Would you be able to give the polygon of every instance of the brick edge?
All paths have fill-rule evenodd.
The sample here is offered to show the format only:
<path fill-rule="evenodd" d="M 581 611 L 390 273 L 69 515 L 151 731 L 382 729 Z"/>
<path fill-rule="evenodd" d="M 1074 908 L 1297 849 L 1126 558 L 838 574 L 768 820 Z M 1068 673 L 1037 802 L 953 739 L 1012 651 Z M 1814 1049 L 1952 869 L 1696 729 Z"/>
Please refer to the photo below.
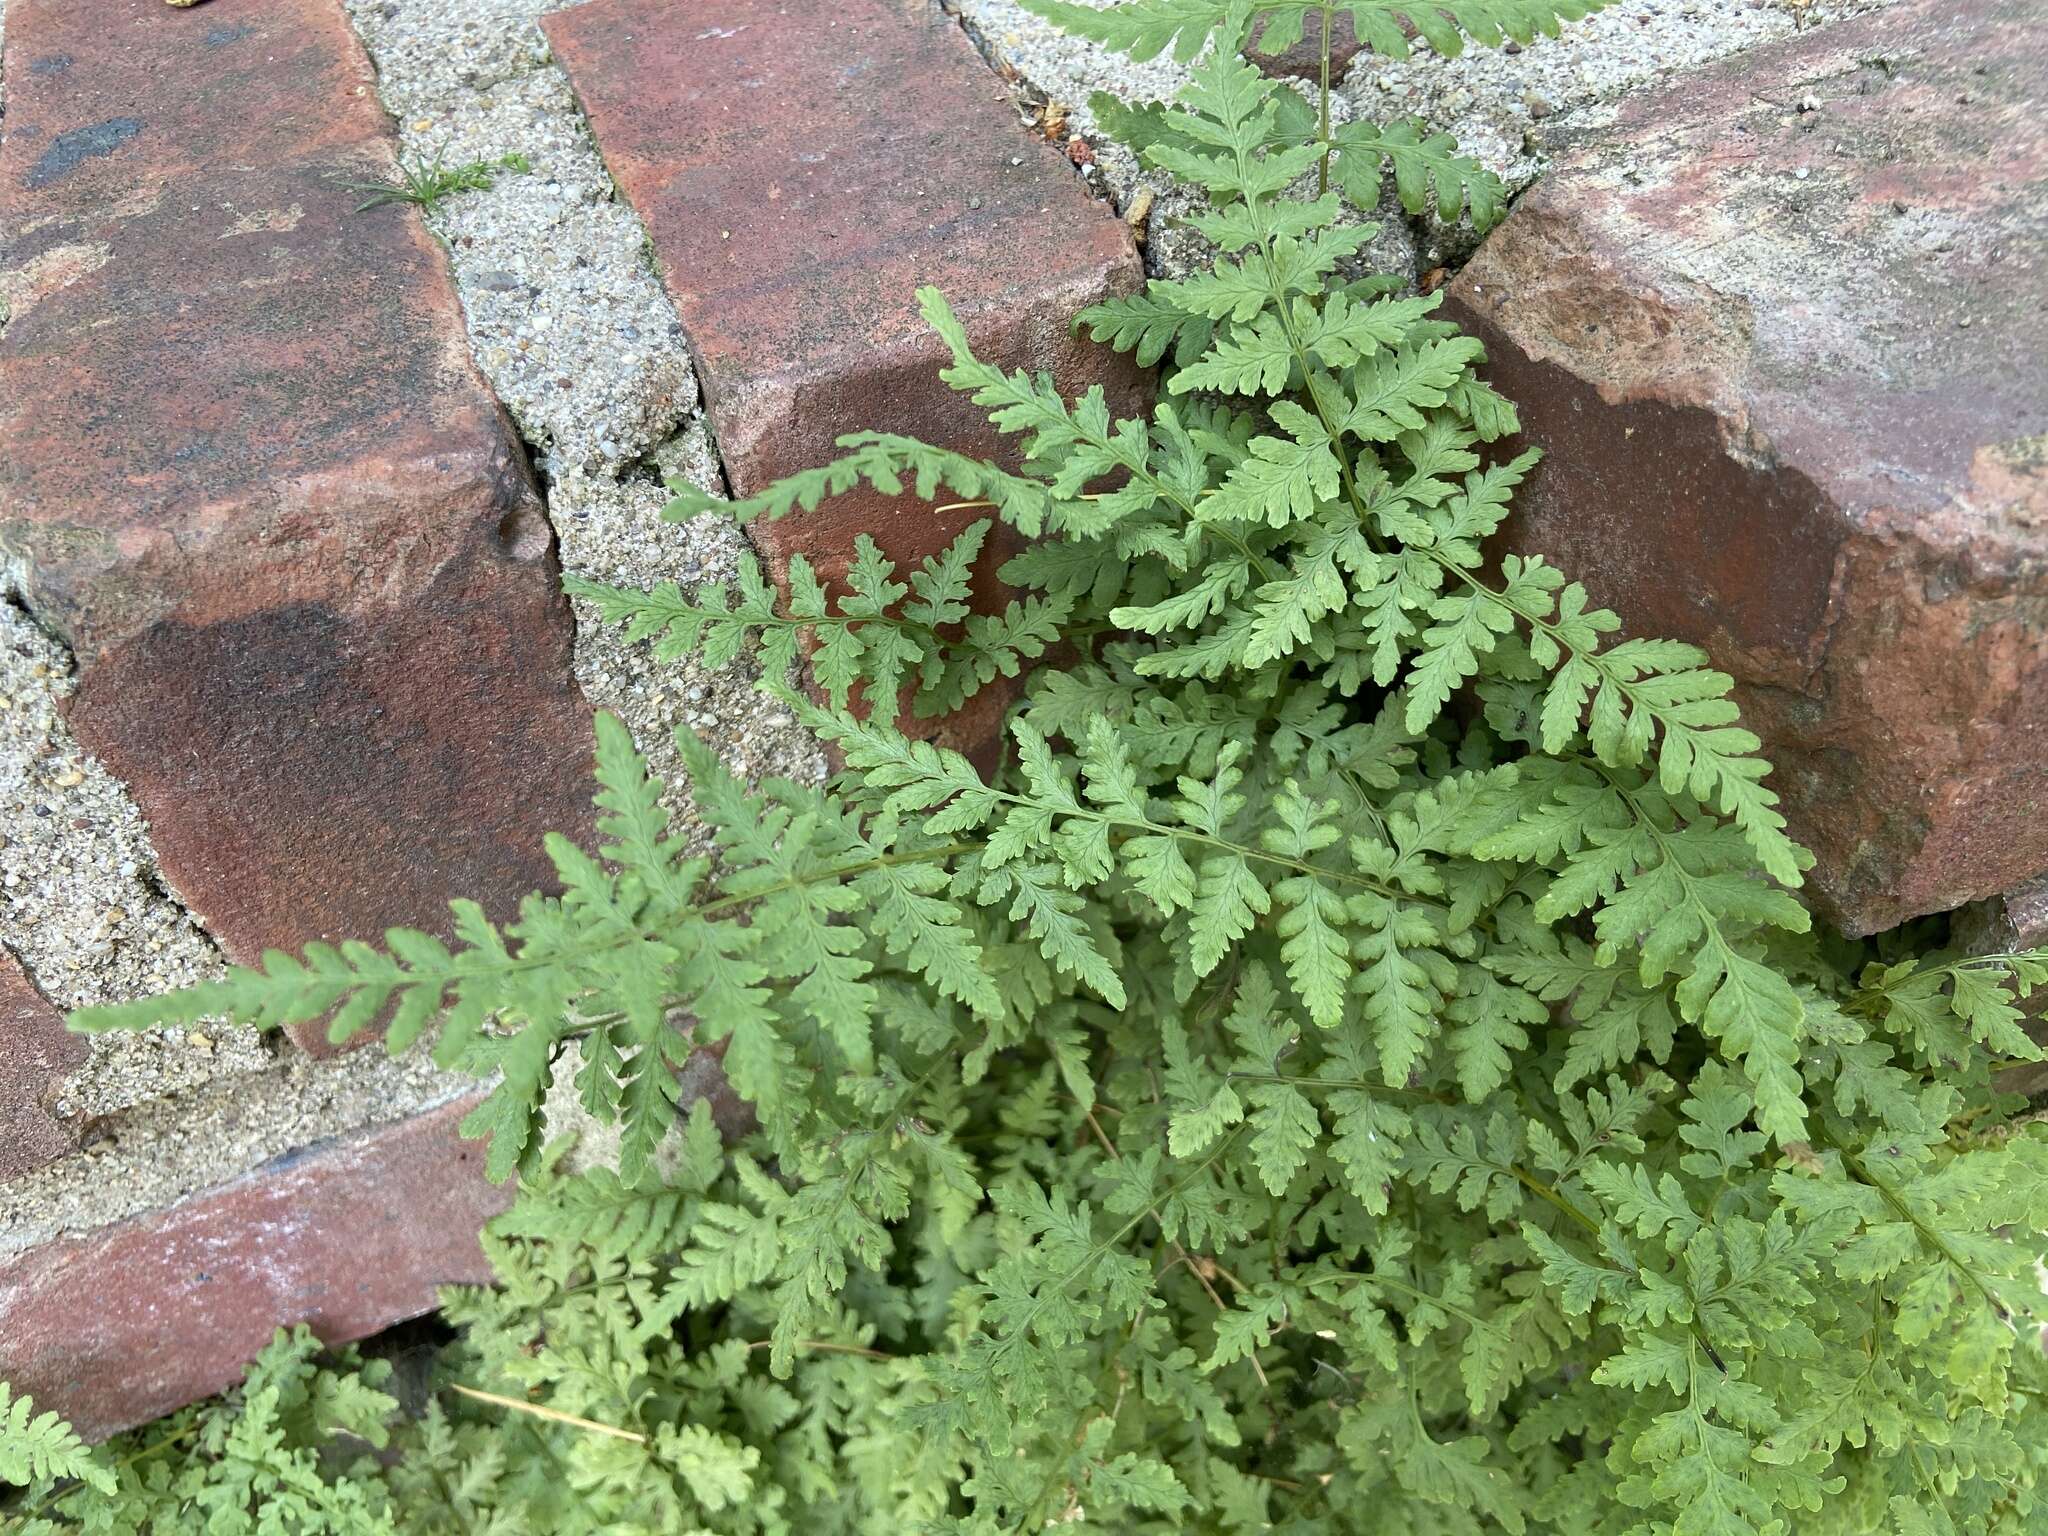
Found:
<path fill-rule="evenodd" d="M 461 1141 L 456 1126 L 481 1096 L 472 1094 L 399 1122 L 287 1153 L 240 1177 L 162 1209 L 89 1233 L 44 1243 L 0 1265 L 0 1378 L 70 1420 L 87 1439 L 98 1440 L 231 1386 L 277 1328 L 305 1322 L 329 1345 L 351 1341 L 432 1310 L 445 1283 L 486 1283 L 491 1277 L 477 1234 L 511 1199 L 511 1189 L 484 1181 L 482 1145 Z"/>

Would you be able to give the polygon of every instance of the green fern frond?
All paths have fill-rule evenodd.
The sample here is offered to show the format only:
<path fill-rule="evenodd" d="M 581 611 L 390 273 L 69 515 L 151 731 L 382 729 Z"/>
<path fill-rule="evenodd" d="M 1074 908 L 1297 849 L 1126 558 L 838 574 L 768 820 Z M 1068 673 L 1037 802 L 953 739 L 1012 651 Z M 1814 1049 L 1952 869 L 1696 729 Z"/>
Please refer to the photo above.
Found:
<path fill-rule="evenodd" d="M 14 1394 L 5 1382 L 0 1382 L 0 1481 L 24 1487 L 44 1486 L 64 1480 L 78 1480 L 103 1493 L 111 1493 L 115 1485 L 114 1474 L 55 1412 L 36 1413 L 34 1400 L 26 1394 Z"/>

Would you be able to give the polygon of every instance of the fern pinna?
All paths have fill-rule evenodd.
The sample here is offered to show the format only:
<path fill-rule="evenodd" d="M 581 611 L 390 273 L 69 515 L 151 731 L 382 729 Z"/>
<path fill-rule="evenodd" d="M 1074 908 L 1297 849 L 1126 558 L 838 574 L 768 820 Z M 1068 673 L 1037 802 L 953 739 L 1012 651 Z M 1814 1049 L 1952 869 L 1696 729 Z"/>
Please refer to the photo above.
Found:
<path fill-rule="evenodd" d="M 2037 1331 L 2045 1143 L 1999 1071 L 2038 1056 L 2015 1003 L 2048 976 L 2038 955 L 1965 956 L 1817 932 L 1797 895 L 1803 867 L 1723 676 L 1693 647 L 1635 636 L 1544 560 L 1484 553 L 1534 455 L 1512 450 L 1515 410 L 1481 379 L 1482 350 L 1394 280 L 1351 274 L 1387 167 L 1406 206 L 1492 218 L 1499 186 L 1418 126 L 1330 128 L 1327 109 L 1263 78 L 1232 47 L 1262 15 L 1276 47 L 1341 9 L 1375 48 L 1524 37 L 1593 8 L 1577 0 L 1325 5 L 1140 0 L 1106 9 L 1032 0 L 1033 8 L 1113 46 L 1200 61 L 1176 106 L 1097 106 L 1146 161 L 1203 190 L 1214 265 L 1080 315 L 1095 338 L 1169 367 L 1149 420 L 982 363 L 938 291 L 922 305 L 954 359 L 944 374 L 1018 444 L 1017 470 L 893 436 L 849 437 L 843 459 L 731 506 L 679 485 L 670 516 L 773 517 L 853 487 L 977 502 L 1029 540 L 1002 572 L 1020 595 L 1005 614 L 970 617 L 967 576 L 989 524 L 905 573 L 866 544 L 836 599 L 799 564 L 782 598 L 748 565 L 736 594 L 585 590 L 635 634 L 721 662 L 755 645 L 777 687 L 807 639 L 824 702 L 790 701 L 845 762 L 830 789 L 735 782 L 704 743 L 681 742 L 709 852 L 689 855 L 622 725 L 598 722 L 600 847 L 550 844 L 562 885 L 501 929 L 459 903 L 452 944 L 417 933 L 306 951 L 164 999 L 81 1013 L 86 1028 L 331 1017 L 337 1038 L 385 1018 L 394 1049 L 432 1031 L 439 1059 L 497 1077 L 474 1121 L 497 1175 L 544 1170 L 539 1108 L 558 1071 L 624 1137 L 617 1176 L 545 1177 L 500 1240 L 521 1286 L 520 1385 L 640 1438 L 570 1437 L 590 1465 L 672 1476 L 703 1530 L 1635 1532 L 1692 1536 L 2037 1530 L 2046 1435 L 2019 1407 L 2048 1387 Z M 782 1476 L 789 1411 L 708 1419 L 677 1379 L 763 1394 L 822 1348 L 844 1376 L 846 1478 Z M 685 1196 L 660 1182 L 680 1109 L 672 1067 L 691 1040 L 715 1043 L 761 1128 Z M 1032 673 L 996 776 L 848 705 L 855 694 L 941 712 L 1059 642 L 1072 660 Z M 572 1292 L 612 1282 L 632 1318 L 533 1331 Z M 584 1236 L 550 1281 L 517 1256 L 545 1232 Z M 705 1435 L 725 1446 L 715 1493 L 690 1490 Z M 600 1238 L 632 1209 L 628 1258 Z"/>

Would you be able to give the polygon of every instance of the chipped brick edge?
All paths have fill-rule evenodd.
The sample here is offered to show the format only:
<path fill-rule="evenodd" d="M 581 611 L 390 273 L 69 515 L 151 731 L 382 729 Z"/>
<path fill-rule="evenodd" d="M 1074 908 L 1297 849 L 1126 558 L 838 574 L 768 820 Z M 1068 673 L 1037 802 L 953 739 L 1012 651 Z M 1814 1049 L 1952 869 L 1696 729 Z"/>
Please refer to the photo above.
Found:
<path fill-rule="evenodd" d="M 0 1182 L 15 1178 L 60 1157 L 75 1146 L 75 1135 L 52 1116 L 48 1105 L 63 1078 L 85 1063 L 91 1050 L 83 1038 L 68 1031 L 59 1012 L 42 994 L 10 948 L 0 945 Z"/>
<path fill-rule="evenodd" d="M 401 1122 L 294 1151 L 212 1191 L 112 1227 L 42 1245 L 0 1267 L 0 1377 L 97 1440 L 232 1385 L 277 1327 L 304 1323 L 329 1344 L 354 1340 L 434 1308 L 439 1286 L 490 1279 L 477 1234 L 510 1200 L 510 1189 L 483 1180 L 483 1147 L 459 1139 L 456 1126 L 478 1099 L 472 1095 Z"/>

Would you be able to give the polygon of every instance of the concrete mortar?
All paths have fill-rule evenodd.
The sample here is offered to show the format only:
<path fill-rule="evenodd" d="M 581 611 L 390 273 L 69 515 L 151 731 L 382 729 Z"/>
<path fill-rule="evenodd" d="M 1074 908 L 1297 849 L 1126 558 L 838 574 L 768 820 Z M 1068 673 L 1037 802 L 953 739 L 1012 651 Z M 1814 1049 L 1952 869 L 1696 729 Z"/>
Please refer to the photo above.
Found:
<path fill-rule="evenodd" d="M 379 70 L 379 93 L 398 121 L 402 155 L 414 163 L 457 165 L 521 155 L 532 170 L 501 173 L 488 189 L 455 195 L 428 213 L 429 225 L 448 245 L 476 359 L 536 456 L 566 571 L 631 589 L 673 579 L 685 589 L 731 577 L 746 541 L 736 526 L 712 516 L 679 525 L 661 522 L 662 476 L 680 473 L 709 491 L 723 489 L 680 323 L 655 271 L 644 225 L 617 195 L 561 70 L 553 64 L 536 20 L 562 0 L 348 0 L 349 10 Z M 823 755 L 784 709 L 753 690 L 754 675 L 744 662 L 713 674 L 692 663 L 658 664 L 648 643 L 628 645 L 581 600 L 577 602 L 576 676 L 593 705 L 619 714 L 669 785 L 671 807 L 686 811 L 671 734 L 684 723 L 715 741 L 731 769 L 752 780 L 769 773 L 815 782 L 824 775 Z"/>
<path fill-rule="evenodd" d="M 1550 148 L 1563 134 L 1599 125 L 1622 95 L 1796 30 L 1877 8 L 1889 0 L 1625 0 L 1515 51 L 1474 47 L 1451 60 L 1419 47 L 1405 62 L 1361 52 L 1332 92 L 1332 117 L 1338 122 L 1419 117 L 1432 129 L 1450 132 L 1464 150 L 1501 176 L 1512 195 L 1528 185 L 1550 163 Z M 1187 73 L 1167 55 L 1142 63 L 1063 32 L 1009 0 L 951 0 L 987 57 L 1010 70 L 1031 90 L 1067 107 L 1070 125 L 1094 147 L 1099 184 L 1123 210 L 1141 185 L 1154 191 L 1146 265 L 1157 276 L 1179 276 L 1213 259 L 1205 241 L 1176 225 L 1197 203 L 1100 134 L 1086 101 L 1095 90 L 1130 99 L 1170 99 Z M 1384 228 L 1362 263 L 1371 269 L 1419 278 L 1433 267 L 1462 260 L 1478 240 L 1467 217 L 1448 225 L 1431 211 L 1411 220 L 1388 193 L 1376 215 Z"/>

